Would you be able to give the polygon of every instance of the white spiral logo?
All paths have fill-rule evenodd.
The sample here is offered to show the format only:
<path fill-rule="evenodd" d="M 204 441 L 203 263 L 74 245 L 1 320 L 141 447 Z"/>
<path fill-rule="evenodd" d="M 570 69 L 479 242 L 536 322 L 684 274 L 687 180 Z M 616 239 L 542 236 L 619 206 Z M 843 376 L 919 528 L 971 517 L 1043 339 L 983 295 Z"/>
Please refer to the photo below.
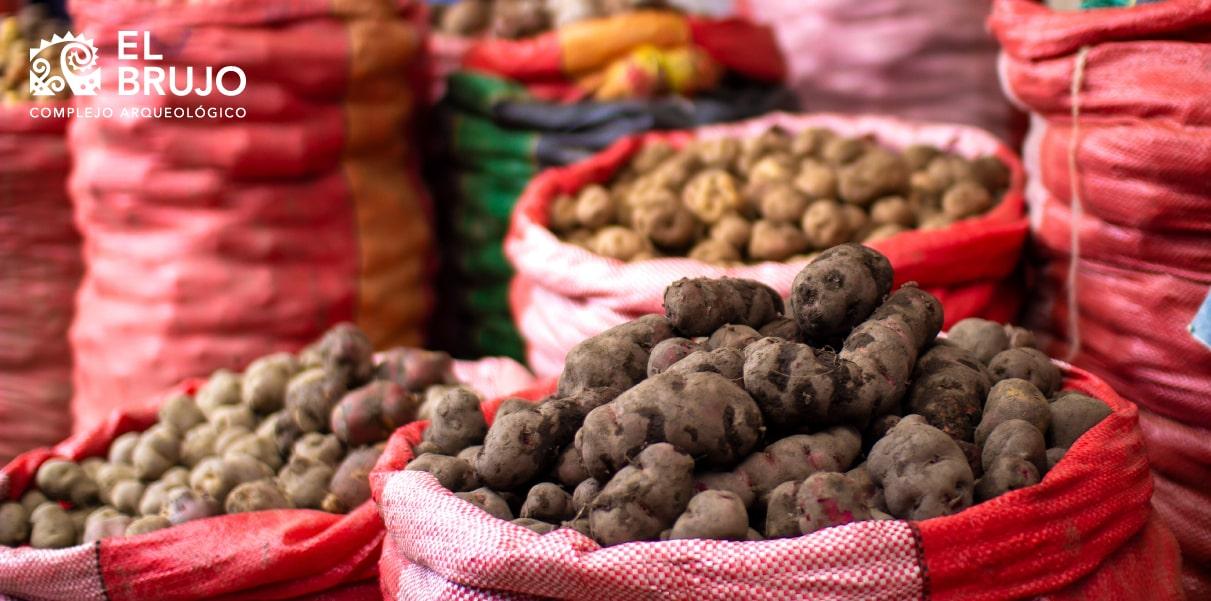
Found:
<path fill-rule="evenodd" d="M 51 40 L 42 40 L 38 47 L 30 50 L 30 91 L 33 96 L 55 96 L 69 86 L 73 95 L 86 96 L 95 95 L 100 86 L 101 70 L 96 66 L 98 50 L 89 39 L 69 33 L 62 36 L 56 34 Z M 57 55 L 59 71 L 55 73 L 50 57 Z"/>

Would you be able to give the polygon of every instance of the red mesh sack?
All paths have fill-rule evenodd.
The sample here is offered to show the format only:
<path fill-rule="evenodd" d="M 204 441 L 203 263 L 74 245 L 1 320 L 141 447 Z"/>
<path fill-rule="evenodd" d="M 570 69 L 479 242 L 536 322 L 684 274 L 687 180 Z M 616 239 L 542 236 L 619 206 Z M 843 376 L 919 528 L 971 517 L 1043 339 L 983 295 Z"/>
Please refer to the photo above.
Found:
<path fill-rule="evenodd" d="M 70 432 L 71 352 L 67 339 L 82 269 L 79 235 L 72 220 L 72 208 L 67 193 L 67 179 L 71 165 L 66 143 L 67 119 L 31 111 L 63 109 L 66 103 L 22 103 L 0 107 L 0 464 L 26 450 L 55 443 Z"/>
<path fill-rule="evenodd" d="M 1206 101 L 1211 91 L 1211 1 L 1159 2 L 1129 9 L 1059 13 L 1027 0 L 997 0 L 989 23 L 1003 46 L 1001 77 L 1007 93 L 1033 114 L 1025 152 L 1032 229 L 1042 258 L 1040 295 L 1031 312 L 1032 324 L 1051 332 L 1051 351 L 1106 378 L 1126 397 L 1140 404 L 1142 429 L 1157 481 L 1156 510 L 1169 521 L 1183 548 L 1187 594 L 1192 598 L 1211 598 L 1211 521 L 1197 508 L 1211 503 L 1206 487 L 1211 434 L 1211 350 L 1186 331 L 1211 288 L 1211 254 L 1206 243 L 1211 232 L 1211 155 L 1211 112 Z"/>
<path fill-rule="evenodd" d="M 296 598 L 351 599 L 380 598 L 375 581 L 384 527 L 373 503 L 369 501 L 345 516 L 313 510 L 279 510 L 219 516 L 191 522 L 139 536 L 105 539 L 94 543 L 57 550 L 0 547 L 0 599 L 7 595 L 32 600 L 247 599 L 251 600 Z M 156 422 L 157 401 L 113 411 L 105 421 L 50 448 L 28 451 L 0 470 L 0 500 L 16 499 L 28 489 L 40 464 L 54 456 L 76 460 L 105 454 L 113 439 L 125 432 L 144 430 Z M 454 375 L 487 398 L 529 386 L 533 378 L 518 364 L 510 359 L 490 358 L 474 362 L 455 362 Z M 177 388 L 193 393 L 202 381 L 191 379 Z"/>
<path fill-rule="evenodd" d="M 354 321 L 369 333 L 377 348 L 421 344 L 431 304 L 432 232 L 429 202 L 419 180 L 412 134 L 417 107 L 426 92 L 424 6 L 410 0 L 384 0 L 252 2 L 248 0 L 152 3 L 73 0 L 71 7 L 77 30 L 96 40 L 103 79 L 101 94 L 78 99 L 83 107 L 114 111 L 113 118 L 77 119 L 70 128 L 75 166 L 70 186 L 85 247 L 86 272 L 71 338 L 75 360 L 73 409 L 77 430 L 86 429 L 119 404 L 145 401 L 182 378 L 209 373 L 219 367 L 237 368 L 267 352 L 297 349 L 337 321 Z M 247 72 L 247 88 L 238 96 L 119 95 L 117 69 L 169 65 L 198 72 L 233 64 Z M 145 31 L 163 60 L 118 59 L 118 31 Z M 246 117 L 189 118 L 123 117 L 122 112 L 198 109 L 246 109 Z"/>
<path fill-rule="evenodd" d="M 1049 599 L 1181 599 L 1177 544 L 1149 507 L 1153 486 L 1142 448 L 1137 409 L 1090 373 L 1063 364 L 1067 387 L 1104 399 L 1114 412 L 1077 441 L 1039 485 L 1015 491 L 952 516 L 914 522 L 895 520 L 855 523 L 795 538 L 753 542 L 698 540 L 629 543 L 606 548 L 573 530 L 561 529 L 542 535 L 493 517 L 450 493 L 428 473 L 402 471 L 427 424 L 419 421 L 396 432 L 371 476 L 372 489 L 387 529 L 380 569 L 383 596 L 395 599 L 641 599 L 664 598 L 725 599 L 932 599 L 979 600 L 1044 596 Z M 554 389 L 551 381 L 525 395 L 534 399 Z M 484 413 L 493 415 L 497 403 L 489 403 Z"/>
<path fill-rule="evenodd" d="M 588 160 L 563 168 L 546 170 L 530 182 L 515 208 L 504 251 L 517 272 L 511 284 L 510 306 L 527 347 L 528 363 L 540 377 L 559 374 L 566 352 L 579 341 L 643 314 L 662 311 L 663 293 L 668 284 L 682 277 L 737 277 L 762 281 L 785 296 L 804 262 L 767 262 L 737 267 L 720 267 L 685 258 L 668 258 L 628 263 L 602 257 L 558 239 L 547 227 L 549 206 L 561 194 L 574 193 L 589 183 L 605 181 L 648 141 L 663 140 L 680 147 L 693 137 L 751 137 L 774 125 L 794 132 L 811 127 L 827 127 L 845 135 L 872 135 L 883 145 L 898 149 L 916 143 L 929 143 L 965 156 L 996 154 L 1012 171 L 1012 184 L 999 205 L 981 217 L 964 220 L 944 229 L 910 231 L 870 244 L 889 258 L 896 274 L 896 284 L 914 280 L 943 301 L 947 326 L 966 317 L 978 316 L 1003 322 L 1011 319 L 1019 307 L 1020 291 L 1011 284 L 1027 229 L 1022 192 L 1024 175 L 1015 154 L 987 132 L 966 126 L 922 124 L 884 117 L 773 114 L 741 123 L 704 127 L 691 133 L 651 134 L 627 138 Z"/>

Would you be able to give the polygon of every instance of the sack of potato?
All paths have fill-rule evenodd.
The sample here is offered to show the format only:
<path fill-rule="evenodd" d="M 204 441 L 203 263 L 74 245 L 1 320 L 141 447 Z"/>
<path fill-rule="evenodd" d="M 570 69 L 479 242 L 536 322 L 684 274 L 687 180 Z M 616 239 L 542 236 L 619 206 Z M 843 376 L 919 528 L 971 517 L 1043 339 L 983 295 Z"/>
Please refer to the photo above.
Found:
<path fill-rule="evenodd" d="M 435 197 L 445 199 L 439 207 L 448 290 L 443 290 L 437 323 L 439 345 L 469 357 L 486 354 L 522 357 L 524 350 L 508 310 L 507 289 L 512 272 L 501 250 L 513 205 L 527 181 L 544 167 L 564 165 L 589 157 L 627 134 L 658 129 L 682 129 L 705 124 L 738 120 L 793 107 L 793 98 L 783 89 L 746 78 L 687 97 L 686 90 L 664 90 L 656 97 L 643 100 L 556 102 L 543 93 L 550 80 L 512 80 L 482 72 L 460 71 L 448 77 L 445 99 L 439 107 L 440 131 L 431 137 L 441 145 L 428 165 Z M 775 51 L 768 60 L 780 60 Z"/>
<path fill-rule="evenodd" d="M 70 433 L 71 363 L 68 330 L 75 308 L 75 294 L 82 272 L 80 241 L 74 222 L 66 183 L 71 166 L 66 140 L 67 118 L 52 111 L 66 108 L 66 90 L 57 97 L 31 97 L 28 79 L 30 48 L 38 48 L 38 41 L 66 31 L 66 25 L 48 18 L 33 4 L 12 15 L 0 16 L 0 255 L 0 464 L 29 449 L 49 445 L 66 437 Z"/>
<path fill-rule="evenodd" d="M 0 470 L 0 594 L 32 599 L 283 598 L 357 587 L 373 591 L 383 527 L 370 496 L 367 477 L 393 429 L 444 410 L 447 405 L 472 403 L 478 413 L 480 395 L 489 398 L 528 386 L 533 378 L 516 362 L 502 358 L 460 363 L 441 353 L 399 348 L 374 355 L 367 336 L 350 324 L 337 325 L 299 355 L 276 353 L 257 359 L 241 374 L 219 369 L 207 379 L 188 381 L 161 402 L 117 410 L 103 423 L 50 448 L 26 452 Z"/>
<path fill-rule="evenodd" d="M 1182 545 L 1187 596 L 1192 599 L 1211 599 L 1211 522 L 1203 508 L 1211 506 L 1211 402 L 1211 338 L 1197 323 L 1211 288 L 1211 135 L 1211 115 L 1205 102 L 1211 89 L 1211 47 L 1206 38 L 1211 2 L 1165 2 L 1103 10 L 1059 12 L 1031 0 L 996 0 L 989 24 L 1003 48 L 1000 72 L 1005 91 L 1031 114 L 1026 161 L 1032 231 L 1042 274 L 1030 310 L 1030 322 L 1049 334 L 1049 351 L 1099 375 L 1140 406 L 1142 426 L 1157 484 L 1156 508 L 1167 520 Z"/>
<path fill-rule="evenodd" d="M 440 412 L 394 433 L 370 480 L 386 526 L 382 590 L 394 599 L 423 588 L 434 597 L 596 599 L 684 598 L 719 599 L 837 598 L 841 599 L 1106 598 L 1181 599 L 1176 541 L 1151 510 L 1152 481 L 1142 449 L 1137 409 L 1094 376 L 1046 357 L 1027 330 L 976 318 L 961 320 L 942 338 L 943 308 L 938 299 L 912 283 L 898 287 L 889 258 L 852 242 L 826 250 L 797 274 L 787 303 L 771 287 L 745 279 L 685 278 L 666 288 L 663 314 L 649 314 L 586 339 L 573 349 L 555 386 L 538 403 L 513 397 L 483 409 Z"/>
<path fill-rule="evenodd" d="M 527 361 L 540 377 L 558 374 L 567 351 L 581 339 L 643 314 L 659 310 L 664 287 L 680 277 L 740 277 L 761 281 L 786 295 L 794 277 L 812 254 L 843 242 L 860 241 L 890 256 L 900 282 L 914 281 L 941 299 L 947 310 L 947 326 L 972 315 L 1002 321 L 1015 315 L 1021 295 L 1013 280 L 1027 228 L 1023 207 L 1021 166 L 1013 152 L 987 133 L 967 126 L 923 124 L 872 116 L 774 114 L 741 123 L 630 138 L 583 162 L 542 173 L 530 182 L 516 208 L 504 250 L 516 271 L 509 300 L 527 347 Z"/>
<path fill-rule="evenodd" d="M 962 123 L 982 128 L 1016 145 L 1023 123 L 1003 92 L 998 80 L 997 45 L 986 24 L 992 0 L 869 0 L 859 3 L 842 0 L 736 0 L 737 13 L 772 28 L 788 60 L 787 84 L 799 97 L 803 110 L 815 112 L 876 113 L 918 120 Z"/>
<path fill-rule="evenodd" d="M 76 29 L 96 41 L 103 88 L 98 95 L 76 99 L 82 108 L 246 110 L 244 115 L 219 112 L 219 117 L 78 119 L 73 123 L 73 200 L 84 241 L 86 270 L 72 340 L 75 364 L 73 413 L 79 431 L 101 420 L 117 405 L 149 400 L 184 378 L 223 367 L 238 368 L 268 351 L 300 348 L 334 323 L 350 320 L 365 328 L 377 348 L 422 345 L 432 306 L 433 230 L 430 201 L 420 182 L 414 125 L 426 68 L 423 43 L 427 27 L 419 1 L 356 0 L 334 4 L 227 0 L 111 3 L 107 0 L 71 2 Z M 197 74 L 231 65 L 247 72 L 247 87 L 236 96 L 120 95 L 119 69 L 161 68 L 169 63 Z M 146 31 L 152 47 L 125 51 L 138 59 L 119 58 L 119 36 L 129 30 Z"/>

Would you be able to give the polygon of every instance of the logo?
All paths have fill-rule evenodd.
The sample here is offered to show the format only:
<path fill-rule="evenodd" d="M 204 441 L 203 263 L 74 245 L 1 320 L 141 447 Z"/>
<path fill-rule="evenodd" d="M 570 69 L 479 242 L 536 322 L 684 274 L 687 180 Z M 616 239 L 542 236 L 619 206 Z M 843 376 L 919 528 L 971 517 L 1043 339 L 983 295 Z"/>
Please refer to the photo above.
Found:
<path fill-rule="evenodd" d="M 30 73 L 29 77 L 30 91 L 33 96 L 54 96 L 69 88 L 74 96 L 92 96 L 96 94 L 101 82 L 101 71 L 97 64 L 98 50 L 91 40 L 69 32 L 62 36 L 55 34 L 49 41 L 41 40 L 38 47 L 30 50 Z M 57 59 L 57 66 L 52 60 Z"/>

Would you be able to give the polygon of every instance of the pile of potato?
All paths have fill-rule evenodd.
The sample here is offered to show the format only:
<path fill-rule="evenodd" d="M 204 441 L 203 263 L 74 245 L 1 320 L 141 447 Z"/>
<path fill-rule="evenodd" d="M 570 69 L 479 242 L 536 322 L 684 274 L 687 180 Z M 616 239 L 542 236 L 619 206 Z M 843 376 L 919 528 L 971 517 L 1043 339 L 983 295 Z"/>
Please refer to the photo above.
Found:
<path fill-rule="evenodd" d="M 370 498 L 368 476 L 392 431 L 428 413 L 436 399 L 449 394 L 463 399 L 476 395 L 454 383 L 448 354 L 398 348 L 373 359 L 369 339 L 353 325 L 338 325 L 297 356 L 281 352 L 257 359 L 241 374 L 219 369 L 193 395 L 175 394 L 160 406 L 157 423 L 146 431 L 125 433 L 114 440 L 105 458 L 93 457 L 78 463 L 61 459 L 48 460 L 37 470 L 34 487 L 18 501 L 0 504 L 0 544 L 14 546 L 27 543 L 36 548 L 59 548 L 106 538 L 146 533 L 204 517 L 271 509 L 301 508 L 346 514 Z"/>
<path fill-rule="evenodd" d="M 439 401 L 424 439 L 407 469 L 429 471 L 445 486 L 492 515 L 544 533 L 559 527 L 573 528 L 607 546 L 632 541 L 692 538 L 743 540 L 795 536 L 854 521 L 896 518 L 920 520 L 955 513 L 974 504 L 1038 482 L 1079 436 L 1110 413 L 1105 403 L 1073 391 L 1060 392 L 1061 374 L 1023 329 L 976 319 L 962 320 L 945 339 L 937 338 L 943 319 L 938 299 L 910 284 L 892 292 L 893 270 L 884 255 L 851 242 L 825 251 L 798 274 L 787 302 L 766 285 L 743 279 L 683 279 L 666 288 L 665 315 L 647 315 L 585 340 L 570 351 L 555 394 L 536 405 L 513 399 L 502 404 L 490 429 L 472 403 L 448 396 Z"/>
<path fill-rule="evenodd" d="M 913 145 L 899 152 L 880 146 L 870 139 L 843 137 L 827 129 L 813 128 L 794 135 L 773 127 L 755 138 L 698 140 L 679 150 L 661 142 L 645 145 L 607 185 L 588 185 L 576 195 L 554 199 L 549 212 L 549 228 L 567 241 L 604 256 L 629 262 L 676 255 L 721 265 L 806 258 L 812 254 L 846 242 L 873 242 L 910 229 L 940 229 L 959 220 L 984 214 L 997 204 L 1010 183 L 1010 171 L 998 158 L 989 156 L 970 160 L 927 145 Z"/>
<path fill-rule="evenodd" d="M 0 18 L 0 99 L 5 103 L 16 103 L 33 99 L 29 89 L 30 50 L 38 47 L 40 40 L 50 40 L 56 34 L 65 34 L 68 30 L 67 23 L 48 17 L 43 6 L 29 3 L 15 14 Z M 66 99 L 72 94 L 66 87 L 54 97 L 40 97 L 37 99 Z M 56 57 L 50 57 L 52 73 L 60 73 L 61 67 Z"/>
<path fill-rule="evenodd" d="M 459 0 L 449 6 L 431 5 L 432 17 L 437 30 L 447 34 L 468 37 L 488 36 L 506 39 L 518 39 L 534 36 L 549 30 L 592 18 L 606 17 L 641 9 L 671 9 L 671 3 L 665 0 Z"/>

